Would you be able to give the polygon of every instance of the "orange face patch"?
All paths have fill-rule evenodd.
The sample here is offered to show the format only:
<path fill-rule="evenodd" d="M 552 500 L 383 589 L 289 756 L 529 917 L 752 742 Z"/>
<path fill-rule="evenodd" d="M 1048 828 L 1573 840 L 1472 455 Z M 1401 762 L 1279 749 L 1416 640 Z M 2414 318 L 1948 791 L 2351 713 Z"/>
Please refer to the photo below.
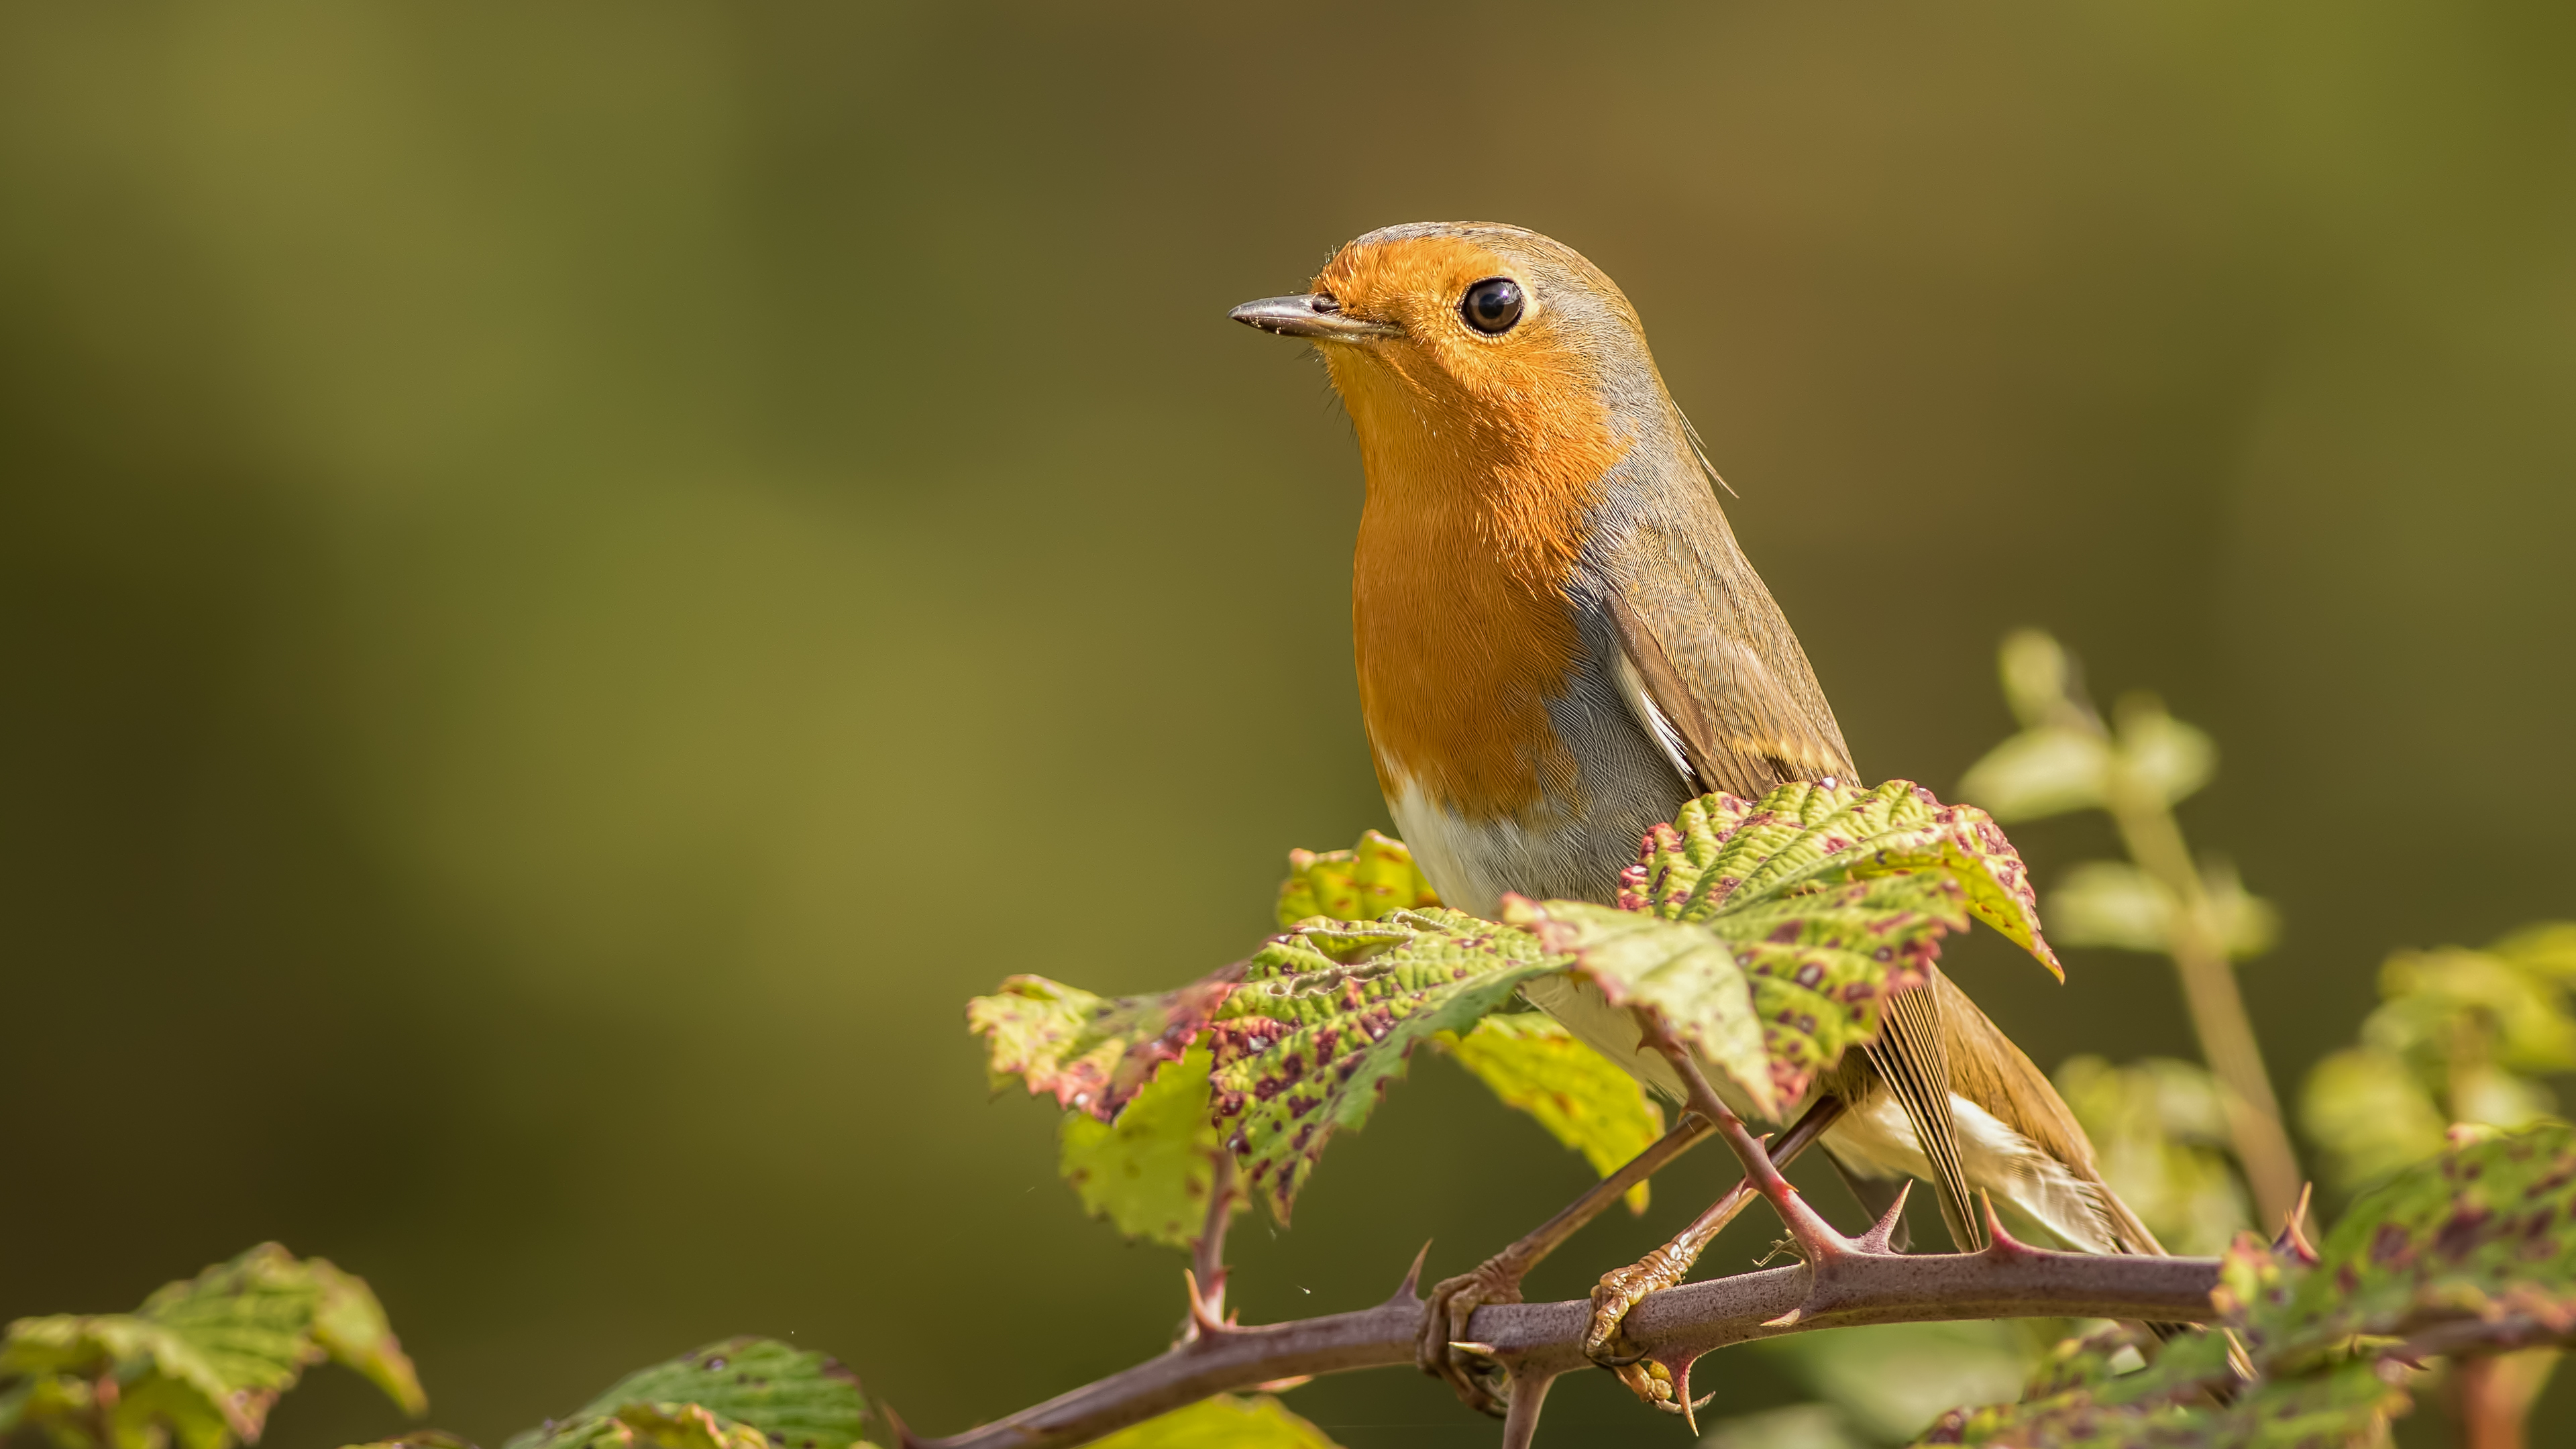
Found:
<path fill-rule="evenodd" d="M 1322 349 L 1359 437 L 1368 489 L 1354 572 L 1354 628 L 1363 707 L 1382 783 L 1392 795 L 1408 782 L 1440 806 L 1472 819 L 1526 818 L 1552 795 L 1564 801 L 1575 788 L 1575 764 L 1546 715 L 1545 700 L 1563 694 L 1580 647 L 1564 591 L 1601 478 L 1622 454 L 1578 340 L 1530 270 L 1465 238 L 1434 236 L 1347 246 L 1315 280 L 1350 316 L 1401 324 L 1405 335 Z M 1520 321 L 1491 337 L 1469 328 L 1457 309 L 1468 287 L 1492 276 L 1513 277 L 1528 298 Z"/>

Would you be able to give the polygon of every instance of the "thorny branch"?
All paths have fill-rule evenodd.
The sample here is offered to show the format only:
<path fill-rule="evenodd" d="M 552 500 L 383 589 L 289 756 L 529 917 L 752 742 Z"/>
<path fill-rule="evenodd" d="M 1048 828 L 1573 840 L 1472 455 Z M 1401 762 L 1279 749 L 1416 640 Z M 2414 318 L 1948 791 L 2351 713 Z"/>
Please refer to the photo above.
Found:
<path fill-rule="evenodd" d="M 2219 1271 L 2217 1259 L 2067 1254 L 2035 1249 L 1999 1235 L 1986 1251 L 1973 1255 L 1860 1254 L 1840 1266 L 1831 1307 L 1812 1307 L 1815 1286 L 1804 1264 L 1691 1284 L 1648 1297 L 1624 1321 L 1627 1338 L 1661 1360 L 1686 1360 L 1729 1345 L 1795 1332 L 1868 1324 L 2026 1317 L 2081 1317 L 2186 1322 L 2207 1318 Z M 1194 1302 L 1195 1336 L 1151 1360 L 990 1424 L 939 1440 L 903 1436 L 907 1449 L 1067 1449 L 1214 1394 L 1246 1389 L 1284 1378 L 1412 1364 L 1425 1305 L 1416 1294 L 1419 1261 L 1392 1298 L 1374 1308 L 1255 1327 L 1217 1322 Z M 1471 1329 L 1514 1373 L 1516 1393 L 1535 1409 L 1541 1383 L 1588 1364 L 1581 1346 L 1593 1312 L 1588 1298 L 1541 1304 L 1492 1305 L 1476 1312 Z"/>
<path fill-rule="evenodd" d="M 1778 1172 L 1764 1145 L 1710 1090 L 1686 1051 L 1661 1038 L 1692 1089 L 1689 1107 L 1712 1121 L 1743 1162 L 1753 1187 L 1779 1210 L 1807 1260 L 1798 1266 L 1740 1275 L 1652 1294 L 1627 1315 L 1622 1329 L 1630 1344 L 1673 1368 L 1676 1387 L 1687 1404 L 1689 1365 L 1713 1349 L 1778 1334 L 1866 1324 L 2049 1316 L 2193 1323 L 2207 1317 L 2219 1270 L 2216 1259 L 2066 1254 L 2017 1243 L 1988 1213 L 1989 1246 L 1976 1254 L 1910 1256 L 1886 1251 L 1885 1225 L 1854 1241 L 1826 1224 Z M 1419 1256 L 1394 1295 L 1375 1309 L 1250 1327 L 1223 1321 L 1190 1274 L 1191 1328 L 1176 1347 L 1152 1360 L 991 1424 L 940 1440 L 900 1435 L 907 1449 L 1066 1449 L 1217 1393 L 1295 1377 L 1412 1363 L 1427 1305 L 1415 1294 L 1422 1262 Z M 1594 1307 L 1588 1299 L 1545 1304 L 1496 1304 L 1479 1309 L 1469 1324 L 1480 1352 L 1506 1366 L 1512 1379 L 1506 1449 L 1527 1449 L 1549 1383 L 1588 1362 L 1584 1346 Z"/>

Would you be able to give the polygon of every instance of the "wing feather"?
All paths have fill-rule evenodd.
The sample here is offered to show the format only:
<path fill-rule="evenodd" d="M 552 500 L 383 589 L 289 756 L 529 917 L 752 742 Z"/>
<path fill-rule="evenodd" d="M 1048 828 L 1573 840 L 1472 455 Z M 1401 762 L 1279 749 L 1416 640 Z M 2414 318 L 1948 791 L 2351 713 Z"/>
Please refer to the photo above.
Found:
<path fill-rule="evenodd" d="M 1654 733 L 1659 722 L 1678 734 L 1699 789 L 1719 789 L 1750 798 L 1777 784 L 1829 775 L 1851 778 L 1855 769 L 1834 716 L 1791 629 L 1735 542 L 1712 496 L 1688 499 L 1680 511 L 1696 517 L 1643 519 L 1624 529 L 1608 581 L 1607 606 L 1618 642 L 1639 683 L 1641 724 Z"/>

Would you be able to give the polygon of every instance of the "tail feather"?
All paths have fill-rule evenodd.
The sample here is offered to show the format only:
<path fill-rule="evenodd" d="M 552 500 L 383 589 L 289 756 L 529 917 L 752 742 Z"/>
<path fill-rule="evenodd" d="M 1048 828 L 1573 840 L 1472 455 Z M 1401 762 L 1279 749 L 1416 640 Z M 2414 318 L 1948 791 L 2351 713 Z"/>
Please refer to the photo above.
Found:
<path fill-rule="evenodd" d="M 1999 1194 L 2090 1251 L 2165 1256 L 2163 1246 L 2101 1176 L 2089 1138 L 2048 1079 L 2012 1041 L 1945 976 L 1935 973 L 1934 983 L 1949 1030 L 1952 1092 L 1980 1108 L 2035 1148 L 2017 1191 Z"/>

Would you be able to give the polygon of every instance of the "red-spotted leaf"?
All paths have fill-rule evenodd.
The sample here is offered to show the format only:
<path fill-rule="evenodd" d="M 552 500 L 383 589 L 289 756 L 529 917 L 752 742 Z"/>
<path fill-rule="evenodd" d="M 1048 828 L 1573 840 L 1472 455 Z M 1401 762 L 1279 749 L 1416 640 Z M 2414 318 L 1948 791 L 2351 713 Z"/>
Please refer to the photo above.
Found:
<path fill-rule="evenodd" d="M 2470 1354 L 2576 1341 L 2576 1128 L 2556 1122 L 2521 1133 L 2460 1132 L 2445 1151 L 2358 1200 L 2313 1256 L 2242 1234 L 2222 1257 L 2213 1320 L 2243 1346 L 2255 1374 L 2247 1385 L 2230 1369 L 2228 1335 L 2194 1333 L 2166 1345 L 2151 1365 L 2124 1364 L 2103 1336 L 2064 1344 L 2015 1404 L 1953 1413 L 1922 1443 L 2146 1449 L 2185 1445 L 2340 1445 L 2378 1442 L 2385 1419 L 2407 1407 L 2400 1387 L 2407 1365 L 2433 1354 Z"/>
<path fill-rule="evenodd" d="M 2576 1333 L 2576 1128 L 2552 1122 L 2520 1133 L 2456 1128 L 2448 1150 L 2358 1199 L 2320 1246 L 2317 1268 L 2295 1274 L 2277 1305 L 2251 1304 L 2247 1331 L 2270 1341 L 2276 1355 L 2317 1352 L 2356 1335 L 2411 1334 L 2468 1319 L 2497 1327 L 2523 1322 L 2549 1338 Z"/>
<path fill-rule="evenodd" d="M 1440 903 L 1404 843 L 1372 830 L 1366 832 L 1354 849 L 1318 853 L 1300 849 L 1290 851 L 1290 874 L 1280 888 L 1276 909 L 1278 925 L 1288 929 L 1315 917 L 1347 921 L 1377 919 L 1394 910 L 1433 907 Z"/>
<path fill-rule="evenodd" d="M 1393 913 L 1377 923 L 1313 923 L 1273 939 L 1247 963 L 1246 973 L 1216 1013 L 1213 1115 L 1218 1129 L 1240 1164 L 1244 1180 L 1284 1224 L 1297 1193 L 1335 1129 L 1362 1125 L 1415 1046 L 1437 1032 L 1463 1030 L 1504 1002 L 1523 980 L 1563 967 L 1527 932 L 1437 908 Z"/>
<path fill-rule="evenodd" d="M 1973 806 L 1946 805 L 1912 781 L 1892 780 L 1869 790 L 1846 784 L 1798 783 L 1781 786 L 1753 802 L 1718 794 L 1688 803 L 1673 823 L 1650 831 L 1637 864 L 1623 875 L 1620 905 L 1670 919 L 1697 922 L 1773 906 L 1795 916 L 1796 896 L 1853 882 L 1892 876 L 1930 875 L 1952 882 L 1966 911 L 2012 940 L 2062 978 L 2062 971 L 2040 932 L 2036 895 L 2022 860 L 1989 815 Z"/>
<path fill-rule="evenodd" d="M 1593 980 L 1614 1005 L 1648 1007 L 1705 1062 L 1744 1090 L 1762 1116 L 1777 1118 L 1781 1098 L 1750 985 L 1732 944 L 1703 925 L 1672 922 L 1639 912 L 1573 901 L 1549 901 L 1542 906 L 1513 896 L 1504 903 L 1508 921 L 1530 928 L 1549 952 L 1571 958 L 1580 974 Z"/>
<path fill-rule="evenodd" d="M 1575 956 L 1577 973 L 1590 977 L 1615 1004 L 1648 1006 L 1705 1061 L 1742 1089 L 1759 1113 L 1774 1120 L 1847 1050 L 1875 1038 L 1887 994 L 1923 984 L 1942 935 L 1968 926 L 1960 887 L 1945 874 L 1919 872 L 1842 881 L 1804 894 L 1735 895 L 1696 919 L 1679 920 L 1561 900 L 1519 909 L 1550 949 Z"/>
<path fill-rule="evenodd" d="M 997 1091 L 1016 1078 L 1033 1094 L 1053 1095 L 1061 1106 L 1087 1111 L 1104 1122 L 1113 1120 L 1166 1062 L 1179 1060 L 1226 998 L 1244 969 L 1240 962 L 1171 992 L 1108 999 L 1031 974 L 1005 979 L 996 994 L 969 1000 L 969 1031 L 987 1037 L 990 1075 Z"/>

